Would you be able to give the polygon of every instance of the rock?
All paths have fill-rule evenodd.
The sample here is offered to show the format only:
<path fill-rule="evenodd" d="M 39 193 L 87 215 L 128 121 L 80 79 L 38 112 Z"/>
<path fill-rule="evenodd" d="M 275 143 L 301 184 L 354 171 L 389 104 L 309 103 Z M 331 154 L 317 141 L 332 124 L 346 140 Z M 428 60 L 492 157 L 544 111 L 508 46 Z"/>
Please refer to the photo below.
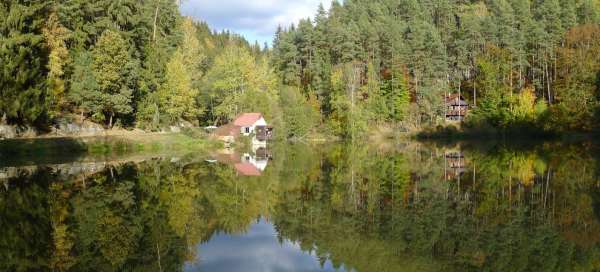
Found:
<path fill-rule="evenodd" d="M 18 129 L 18 133 L 19 137 L 28 138 L 32 138 L 37 136 L 38 135 L 38 131 L 34 128 L 29 126 L 24 126 L 26 127 L 19 127 Z"/>
<path fill-rule="evenodd" d="M 62 118 L 57 120 L 56 124 L 51 129 L 48 136 L 61 136 L 65 137 L 74 136 L 102 136 L 106 130 L 100 125 L 89 121 L 79 122 L 73 121 L 72 119 Z M 3 124 L 0 123 L 0 139 L 25 138 L 30 138 L 39 136 L 39 132 L 34 127 L 26 126 L 19 126 Z"/>
<path fill-rule="evenodd" d="M 82 123 L 74 122 L 64 119 L 57 121 L 57 126 L 54 131 L 57 135 L 64 136 L 96 136 L 103 133 L 105 131 L 102 126 L 94 123 L 85 121 Z"/>
<path fill-rule="evenodd" d="M 0 125 L 0 138 L 9 139 L 16 138 L 17 136 L 17 132 L 15 127 L 14 126 L 4 125 Z"/>

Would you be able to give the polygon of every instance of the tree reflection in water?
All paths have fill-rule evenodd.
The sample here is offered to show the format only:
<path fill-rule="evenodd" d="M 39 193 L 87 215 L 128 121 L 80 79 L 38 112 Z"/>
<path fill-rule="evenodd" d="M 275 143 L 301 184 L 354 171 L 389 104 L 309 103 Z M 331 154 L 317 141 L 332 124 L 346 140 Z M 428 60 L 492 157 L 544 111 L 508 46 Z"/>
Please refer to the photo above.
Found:
<path fill-rule="evenodd" d="M 0 169 L 0 230 L 0 271 L 178 271 L 184 269 L 186 263 L 202 266 L 202 245 L 218 234 L 246 235 L 261 217 L 272 225 L 280 243 L 293 243 L 305 254 L 311 255 L 322 268 L 342 268 L 358 271 L 591 271 L 600 269 L 600 212 L 599 163 L 595 145 L 585 143 L 574 145 L 550 143 L 527 148 L 496 144 L 481 145 L 465 143 L 449 146 L 410 142 L 383 149 L 355 143 L 312 147 L 302 145 L 275 145 L 269 153 L 268 165 L 259 176 L 242 176 L 232 165 L 205 162 L 203 158 L 184 156 L 176 160 L 156 158 L 133 163 L 106 164 L 83 171 L 69 171 L 59 167 L 16 167 Z"/>

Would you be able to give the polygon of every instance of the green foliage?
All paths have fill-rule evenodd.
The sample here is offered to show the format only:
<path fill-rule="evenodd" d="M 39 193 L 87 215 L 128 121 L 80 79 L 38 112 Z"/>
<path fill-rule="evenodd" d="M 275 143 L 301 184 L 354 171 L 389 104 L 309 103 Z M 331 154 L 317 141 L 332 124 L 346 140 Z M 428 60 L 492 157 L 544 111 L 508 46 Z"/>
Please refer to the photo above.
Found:
<path fill-rule="evenodd" d="M 318 122 L 318 116 L 319 114 L 314 107 L 310 105 L 305 97 L 299 92 L 297 88 L 287 87 L 281 90 L 279 96 L 285 127 L 287 133 L 286 138 L 302 138 L 312 131 L 315 126 Z M 278 127 L 278 134 L 280 132 Z"/>
<path fill-rule="evenodd" d="M 409 90 L 408 87 L 408 83 L 399 67 L 395 67 L 395 68 L 391 73 L 390 78 L 384 81 L 382 88 L 383 93 L 386 103 L 386 107 L 388 110 L 388 119 L 396 122 L 403 121 L 407 113 L 410 100 Z"/>
<path fill-rule="evenodd" d="M 216 57 L 214 64 L 208 72 L 206 79 L 209 88 L 208 92 L 209 94 L 205 102 L 211 106 L 212 115 L 218 123 L 229 121 L 242 112 L 261 112 L 269 119 L 280 116 L 277 114 L 278 108 L 278 96 L 276 90 L 276 78 L 274 73 L 265 60 L 254 58 L 246 48 L 231 43 L 222 53 Z"/>
<path fill-rule="evenodd" d="M 177 154 L 178 160 L 158 159 L 97 165 L 83 169 L 78 165 L 62 164 L 59 169 L 16 167 L 19 171 L 6 174 L 0 194 L 0 226 L 4 230 L 0 235 L 0 269 L 10 271 L 51 271 L 63 269 L 67 271 L 150 271 L 161 270 L 176 271 L 205 258 L 206 252 L 196 250 L 200 244 L 219 245 L 224 239 L 212 239 L 224 235 L 247 236 L 247 230 L 261 219 L 262 224 L 272 224 L 280 240 L 295 244 L 294 256 L 314 254 L 313 262 L 328 262 L 335 268 L 360 271 L 494 271 L 571 270 L 594 271 L 597 267 L 599 222 L 595 208 L 598 198 L 597 185 L 598 157 L 594 145 L 586 142 L 571 144 L 549 142 L 537 144 L 528 141 L 519 146 L 502 141 L 456 146 L 407 142 L 387 149 L 355 141 L 315 146 L 291 143 L 272 145 L 273 156 L 261 177 L 239 176 L 231 165 L 205 163 L 195 155 Z M 459 163 L 449 154 L 464 154 Z M 270 246 L 279 249 L 282 245 L 274 241 Z M 254 263 L 263 263 L 262 259 L 253 259 Z M 458 164 L 460 169 L 449 167 Z"/>
<path fill-rule="evenodd" d="M 290 27 L 277 29 L 272 50 L 250 43 L 240 36 L 227 31 L 216 33 L 205 23 L 184 18 L 179 12 L 179 1 L 132 0 L 66 1 L 33 1 L 17 0 L 0 3 L 0 90 L 0 117 L 6 117 L 11 124 L 50 126 L 71 112 L 112 126 L 116 117 L 122 125 L 158 130 L 161 126 L 183 120 L 204 125 L 224 124 L 243 111 L 261 111 L 276 124 L 293 123 L 283 110 L 282 92 L 294 99 L 303 97 L 319 115 L 320 123 L 327 123 L 340 136 L 352 138 L 365 132 L 369 127 L 390 125 L 414 128 L 446 124 L 444 94 L 460 93 L 472 107 L 480 107 L 471 118 L 481 125 L 503 130 L 514 124 L 534 122 L 537 130 L 566 132 L 575 130 L 589 132 L 597 129 L 598 102 L 597 29 L 600 19 L 600 5 L 597 0 L 551 0 L 539 1 L 517 0 L 463 1 L 436 0 L 418 1 L 414 0 L 392 1 L 387 0 L 334 2 L 328 12 L 320 5 L 313 20 L 303 19 Z M 548 109 L 531 117 L 523 113 L 523 90 L 531 88 L 537 105 L 547 104 Z M 283 133 L 291 136 L 313 129 L 318 122 L 309 128 L 302 124 L 297 132 Z M 301 96 L 283 90 L 293 86 Z M 304 110 L 288 110 L 293 116 Z"/>
<path fill-rule="evenodd" d="M 113 126 L 113 118 L 118 114 L 122 115 L 131 113 L 133 109 L 132 105 L 133 93 L 137 83 L 137 64 L 131 57 L 128 44 L 121 36 L 118 32 L 108 30 L 101 35 L 92 52 L 92 62 L 91 69 L 97 83 L 98 88 L 92 100 L 98 110 L 92 114 L 100 119 L 107 115 L 109 119 L 109 127 Z"/>
<path fill-rule="evenodd" d="M 586 88 L 564 88 L 563 74 L 596 74 L 600 70 L 590 65 L 576 73 L 573 69 L 561 69 L 561 52 L 568 48 L 568 33 L 587 24 L 598 26 L 598 1 L 585 0 L 577 1 L 551 0 L 545 1 L 511 0 L 477 1 L 376 1 L 348 1 L 334 3 L 328 12 L 320 7 L 312 24 L 303 19 L 298 25 L 278 30 L 274 44 L 272 63 L 284 84 L 298 87 L 304 92 L 318 98 L 321 109 L 322 119 L 330 121 L 337 132 L 342 134 L 339 111 L 341 106 L 339 88 L 331 84 L 336 67 L 350 63 L 360 63 L 360 82 L 357 86 L 365 97 L 356 103 L 363 108 L 370 124 L 393 123 L 399 122 L 407 126 L 435 126 L 444 122 L 446 112 L 443 98 L 445 94 L 460 93 L 470 105 L 485 107 L 472 116 L 480 126 L 491 126 L 501 130 L 518 123 L 537 122 L 535 128 L 551 131 L 591 130 L 597 96 L 590 95 Z M 569 100 L 560 95 L 572 90 L 569 96 L 578 98 L 580 104 L 586 96 L 586 113 L 560 123 L 569 123 L 565 129 L 548 122 L 571 114 L 560 114 L 558 108 L 577 109 L 573 105 L 561 107 L 555 104 L 565 103 Z M 525 118 L 518 107 L 523 106 L 520 92 L 531 87 L 538 105 L 549 104 L 549 111 Z M 587 40 L 581 35 L 571 40 Z M 390 78 L 397 78 L 400 82 L 390 82 Z"/>
<path fill-rule="evenodd" d="M 160 102 L 160 108 L 168 115 L 170 120 L 174 121 L 178 121 L 182 119 L 191 121 L 199 115 L 203 111 L 197 106 L 196 99 L 198 95 L 198 90 L 192 87 L 192 77 L 193 73 L 185 64 L 185 55 L 179 50 L 173 54 L 171 61 L 167 64 L 166 81 L 159 90 L 158 94 Z"/>
<path fill-rule="evenodd" d="M 159 89 L 157 94 L 161 111 L 169 118 L 170 123 L 185 120 L 196 123 L 196 120 L 204 110 L 197 102 L 199 93 L 198 89 L 202 75 L 202 65 L 205 58 L 202 47 L 198 41 L 196 29 L 193 23 L 190 19 L 185 19 L 181 27 L 183 35 L 183 39 L 181 45 L 177 49 L 167 64 L 165 75 L 165 81 Z M 145 101 L 149 105 L 152 107 L 151 101 Z M 145 115 L 150 116 L 151 110 Z M 157 121 L 153 119 L 153 124 Z"/>
<path fill-rule="evenodd" d="M 331 76 L 331 84 L 333 87 L 331 98 L 331 112 L 329 121 L 329 125 L 335 134 L 350 139 L 359 138 L 367 132 L 368 127 L 367 123 L 368 117 L 363 108 L 364 103 L 360 103 L 359 83 L 361 71 L 357 64 L 348 63 L 335 68 Z"/>
<path fill-rule="evenodd" d="M 116 1 L 12 1 L 0 4 L 0 40 L 3 44 L 0 55 L 3 64 L 0 84 L 2 91 L 0 102 L 0 118 L 6 116 L 7 121 L 24 125 L 36 124 L 45 127 L 52 125 L 70 113 L 78 113 L 83 119 L 91 117 L 95 121 L 103 121 L 112 128 L 115 117 L 121 125 L 157 130 L 164 124 L 171 124 L 182 119 L 196 123 L 197 118 L 203 123 L 212 121 L 212 114 L 204 114 L 206 108 L 213 108 L 206 101 L 207 94 L 199 92 L 206 88 L 204 84 L 205 74 L 212 66 L 216 56 L 221 54 L 231 43 L 247 51 L 252 47 L 241 36 L 228 32 L 214 33 L 206 23 L 185 19 L 179 12 L 179 4 L 175 1 L 134 0 Z M 251 58 L 262 57 L 266 52 L 255 46 L 250 52 Z M 269 101 L 278 101 L 275 95 Z"/>
<path fill-rule="evenodd" d="M 40 123 L 45 117 L 48 106 L 46 100 L 47 82 L 46 78 L 48 61 L 48 49 L 44 41 L 43 29 L 49 9 L 50 1 L 30 1 L 20 0 L 18 1 L 3 1 L 0 5 L 0 100 L 0 115 L 8 117 L 10 122 L 23 123 Z"/>
<path fill-rule="evenodd" d="M 469 126 L 473 127 L 484 126 L 488 123 L 497 128 L 504 130 L 511 130 L 516 131 L 518 130 L 534 132 L 538 127 L 537 121 L 543 117 L 546 113 L 547 108 L 544 101 L 536 103 L 536 98 L 531 88 L 521 90 L 519 94 L 509 95 L 502 94 L 484 99 L 478 108 L 473 111 L 472 116 L 469 117 Z"/>
<path fill-rule="evenodd" d="M 47 69 L 48 67 L 48 84 L 49 88 L 48 93 L 48 105 L 52 115 L 56 115 L 60 113 L 62 108 L 66 106 L 65 90 L 66 91 L 64 76 L 65 74 L 64 68 L 69 61 L 69 53 L 66 44 L 69 34 L 68 28 L 67 29 L 59 23 L 57 13 L 52 13 L 49 17 L 43 32 L 46 43 L 50 51 Z"/>
<path fill-rule="evenodd" d="M 100 112 L 101 110 L 96 100 L 100 95 L 98 92 L 98 87 L 96 79 L 92 73 L 90 73 L 92 66 L 92 57 L 90 52 L 83 51 L 75 53 L 73 65 L 73 71 L 70 80 L 70 90 L 67 97 L 70 102 L 79 107 L 82 116 L 86 113 Z"/>

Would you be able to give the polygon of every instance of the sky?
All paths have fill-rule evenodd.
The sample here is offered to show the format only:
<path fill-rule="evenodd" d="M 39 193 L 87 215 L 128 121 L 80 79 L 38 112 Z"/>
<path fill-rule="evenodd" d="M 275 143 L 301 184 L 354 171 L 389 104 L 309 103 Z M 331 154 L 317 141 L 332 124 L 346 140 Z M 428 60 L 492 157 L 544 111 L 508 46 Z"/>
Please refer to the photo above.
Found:
<path fill-rule="evenodd" d="M 310 17 L 313 18 L 316 13 L 319 4 L 322 3 L 328 10 L 331 0 L 184 0 L 180 10 L 185 16 L 190 16 L 198 20 L 206 21 L 212 28 L 219 31 L 224 30 L 228 30 L 243 35 L 250 42 L 258 41 L 261 45 L 265 42 L 271 44 L 276 30 L 279 25 L 287 27 L 292 23 L 296 23 L 301 19 Z"/>
<path fill-rule="evenodd" d="M 285 239 L 278 239 L 279 235 L 273 224 L 261 218 L 259 222 L 249 227 L 248 231 L 242 234 L 230 234 L 219 233 L 213 236 L 209 241 L 198 246 L 197 255 L 194 261 L 186 263 L 184 272 L 207 271 L 218 272 L 241 271 L 263 271 L 267 272 L 284 271 L 321 271 L 325 272 L 346 271 L 343 263 L 337 271 L 330 260 L 325 260 L 322 266 L 314 250 L 310 252 L 303 251 L 299 244 Z"/>

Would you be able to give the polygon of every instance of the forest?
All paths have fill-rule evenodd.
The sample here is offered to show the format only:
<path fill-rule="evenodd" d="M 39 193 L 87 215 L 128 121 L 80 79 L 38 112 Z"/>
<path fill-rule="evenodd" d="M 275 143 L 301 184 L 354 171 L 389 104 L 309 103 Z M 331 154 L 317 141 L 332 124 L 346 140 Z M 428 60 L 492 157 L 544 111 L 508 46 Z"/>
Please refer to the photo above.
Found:
<path fill-rule="evenodd" d="M 347 138 L 362 137 L 374 127 L 385 126 L 406 132 L 447 126 L 445 96 L 456 93 L 465 98 L 470 108 L 466 120 L 457 125 L 466 130 L 560 133 L 597 131 L 600 115 L 600 0 L 357 0 L 333 1 L 330 9 L 319 6 L 315 16 L 277 30 L 272 45 L 251 43 L 235 33 L 213 31 L 207 23 L 180 15 L 178 1 L 143 0 L 99 1 L 71 0 L 11 0 L 0 2 L 0 110 L 3 123 L 49 129 L 60 120 L 90 120 L 111 127 L 157 130 L 173 124 L 199 126 L 225 124 L 241 112 L 260 111 L 278 128 L 279 135 L 289 138 L 302 138 L 315 132 Z"/>

